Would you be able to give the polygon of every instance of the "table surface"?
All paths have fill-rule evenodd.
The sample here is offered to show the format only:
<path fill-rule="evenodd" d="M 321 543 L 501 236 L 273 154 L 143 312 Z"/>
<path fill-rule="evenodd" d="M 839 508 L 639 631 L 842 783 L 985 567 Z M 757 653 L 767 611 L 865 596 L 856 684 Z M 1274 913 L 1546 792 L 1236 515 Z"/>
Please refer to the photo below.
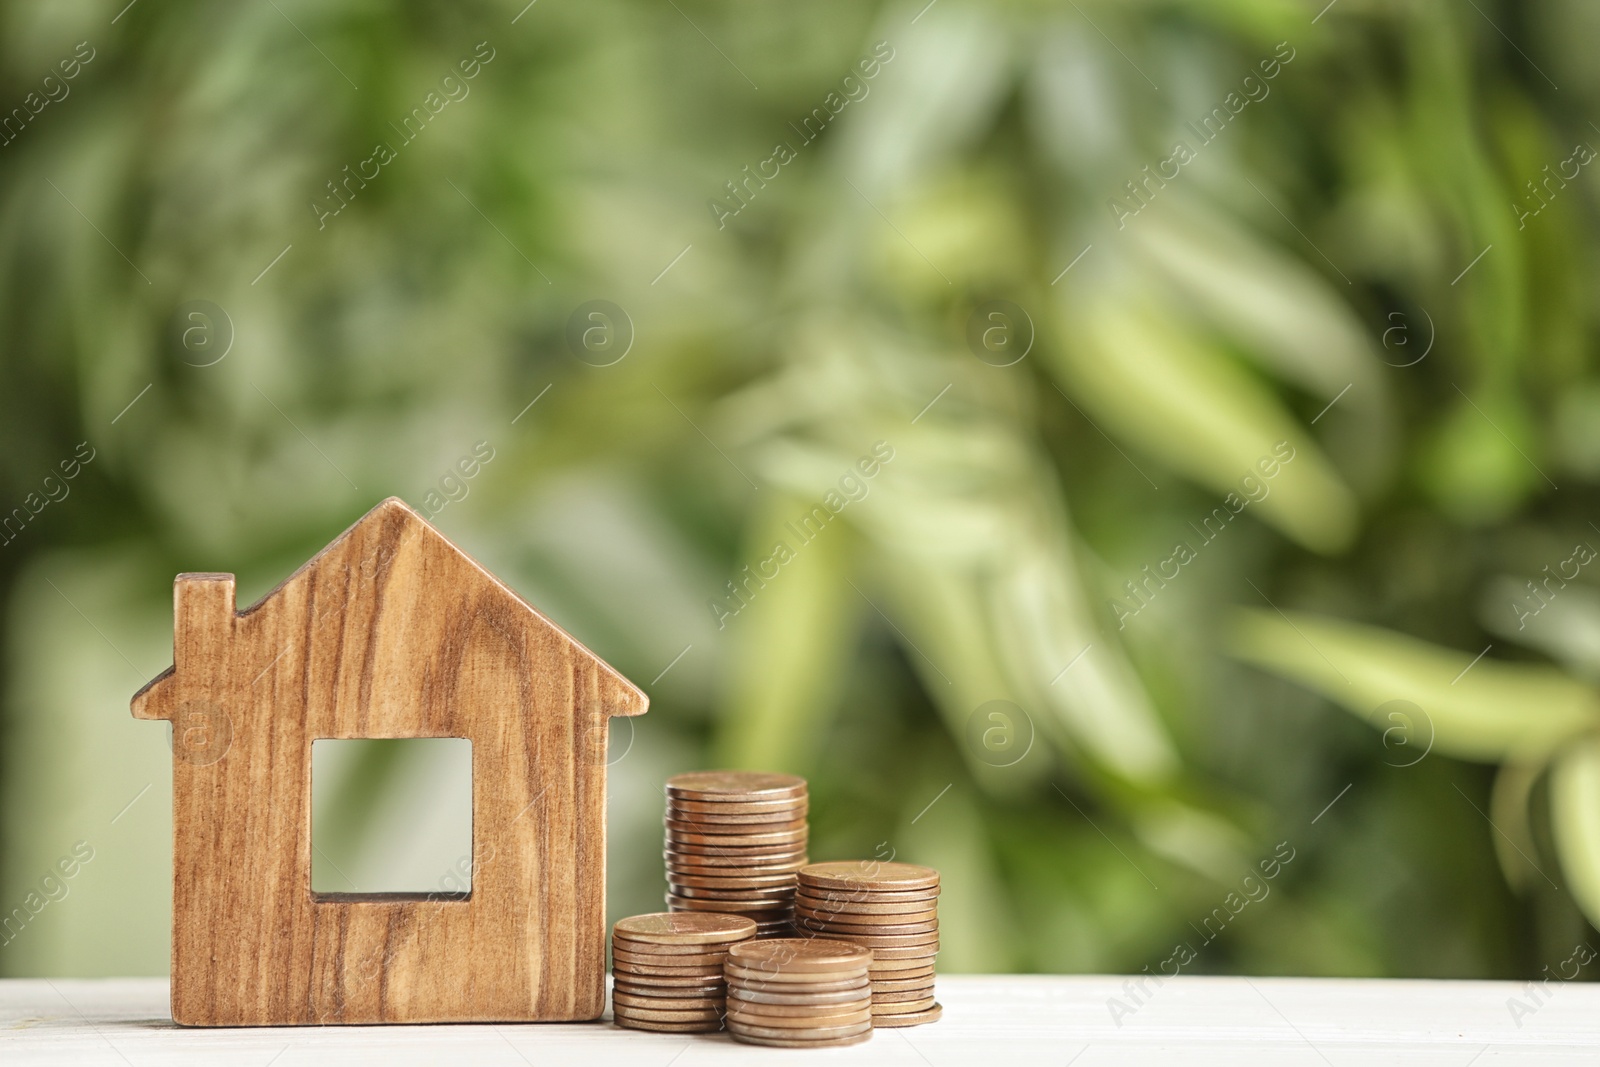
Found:
<path fill-rule="evenodd" d="M 1600 1063 L 1600 984 L 1554 981 L 1538 986 L 1485 982 L 1180 977 L 1157 985 L 1116 976 L 941 976 L 937 982 L 944 1020 L 917 1028 L 880 1030 L 864 1045 L 832 1050 L 781 1050 L 738 1045 L 725 1035 L 654 1034 L 618 1029 L 608 1021 L 587 1024 L 477 1025 L 184 1030 L 170 1023 L 165 979 L 0 980 L 0 1064 L 100 1064 L 134 1067 L 157 1063 L 286 1067 L 299 1064 L 469 1064 L 689 1067 L 699 1064 L 864 1064 L 927 1067 L 980 1063 L 993 1067 L 1170 1064 L 1181 1057 L 1184 1067 L 1251 1064 L 1294 1065 L 1399 1064 L 1448 1067 Z"/>

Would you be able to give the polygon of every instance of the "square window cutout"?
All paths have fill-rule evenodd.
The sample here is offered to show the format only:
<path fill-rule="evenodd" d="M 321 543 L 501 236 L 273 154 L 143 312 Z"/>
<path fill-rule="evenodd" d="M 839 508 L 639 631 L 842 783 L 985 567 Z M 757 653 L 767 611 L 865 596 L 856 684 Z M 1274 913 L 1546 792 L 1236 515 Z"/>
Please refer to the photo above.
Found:
<path fill-rule="evenodd" d="M 465 899 L 471 890 L 472 836 L 472 772 L 471 741 L 463 738 L 408 738 L 400 739 L 315 739 L 312 746 L 312 892 L 319 895 L 426 895 Z"/>

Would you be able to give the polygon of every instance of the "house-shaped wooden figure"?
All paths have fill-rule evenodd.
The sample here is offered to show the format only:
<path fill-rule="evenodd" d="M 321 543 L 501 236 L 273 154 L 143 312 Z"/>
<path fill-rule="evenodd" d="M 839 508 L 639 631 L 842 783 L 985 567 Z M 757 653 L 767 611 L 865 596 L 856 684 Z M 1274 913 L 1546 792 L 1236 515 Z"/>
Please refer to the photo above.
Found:
<path fill-rule="evenodd" d="M 604 1011 L 605 743 L 609 716 L 643 714 L 646 695 L 458 549 L 411 508 L 394 498 L 384 501 L 253 607 L 238 612 L 230 574 L 182 574 L 176 579 L 174 665 L 132 698 L 134 717 L 172 721 L 174 757 L 174 859 L 171 1009 L 180 1025 L 246 1025 L 588 1020 Z M 476 862 L 467 894 L 314 894 L 311 883 L 311 753 L 315 738 L 466 738 L 472 742 L 472 830 Z"/>

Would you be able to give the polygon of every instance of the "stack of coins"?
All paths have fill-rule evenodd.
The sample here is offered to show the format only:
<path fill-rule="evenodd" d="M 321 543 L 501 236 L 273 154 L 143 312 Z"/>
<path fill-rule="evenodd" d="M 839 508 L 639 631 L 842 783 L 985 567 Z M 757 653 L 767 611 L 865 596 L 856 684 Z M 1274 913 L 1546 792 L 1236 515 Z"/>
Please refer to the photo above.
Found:
<path fill-rule="evenodd" d="M 744 915 L 757 922 L 759 937 L 782 937 L 791 935 L 796 871 L 807 863 L 807 789 L 805 780 L 794 776 L 751 772 L 701 772 L 678 775 L 668 780 L 665 818 L 667 902 L 671 912 L 718 912 Z"/>
<path fill-rule="evenodd" d="M 789 1047 L 819 1047 L 857 1044 L 870 1038 L 874 1020 L 869 970 L 873 952 L 868 949 L 838 941 L 799 938 L 748 941 L 730 948 L 725 965 L 727 988 L 727 1028 L 735 1039 L 754 1044 Z"/>
<path fill-rule="evenodd" d="M 795 922 L 800 933 L 848 941 L 871 950 L 872 1013 L 875 1027 L 908 1026 L 937 1020 L 943 1011 L 934 998 L 934 959 L 938 951 L 937 901 L 940 875 L 932 868 L 892 862 L 851 861 L 813 864 L 799 871 Z"/>
<path fill-rule="evenodd" d="M 724 961 L 729 948 L 754 936 L 756 923 L 739 916 L 696 913 L 685 914 L 657 913 L 622 919 L 613 927 L 613 1017 L 619 1026 L 646 1030 L 688 1032 L 721 1030 L 725 1006 Z"/>

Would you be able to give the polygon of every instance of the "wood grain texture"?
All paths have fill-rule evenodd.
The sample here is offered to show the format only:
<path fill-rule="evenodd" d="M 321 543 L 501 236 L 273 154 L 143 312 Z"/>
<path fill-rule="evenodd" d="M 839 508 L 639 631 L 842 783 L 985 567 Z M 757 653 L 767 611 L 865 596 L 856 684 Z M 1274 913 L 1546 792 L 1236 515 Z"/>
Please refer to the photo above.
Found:
<path fill-rule="evenodd" d="M 132 698 L 134 717 L 174 723 L 174 875 L 171 1004 L 174 1021 L 191 1026 L 594 1019 L 604 1010 L 605 950 L 604 904 L 606 735 L 609 716 L 642 714 L 648 703 L 644 694 L 465 555 L 402 501 L 387 499 L 252 608 L 237 612 L 232 575 L 180 574 L 175 585 L 174 665 Z M 467 737 L 472 743 L 474 869 L 470 894 L 314 894 L 311 889 L 311 744 L 317 738 Z"/>

